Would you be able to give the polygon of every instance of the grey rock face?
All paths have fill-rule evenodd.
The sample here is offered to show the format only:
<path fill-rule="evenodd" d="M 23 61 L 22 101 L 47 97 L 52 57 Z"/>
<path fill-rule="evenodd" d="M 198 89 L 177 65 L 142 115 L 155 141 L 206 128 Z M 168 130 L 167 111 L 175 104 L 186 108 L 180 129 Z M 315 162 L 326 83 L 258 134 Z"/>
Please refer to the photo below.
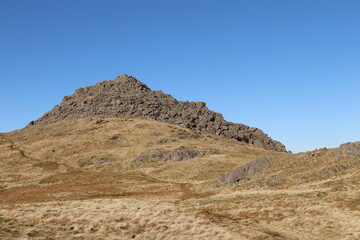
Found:
<path fill-rule="evenodd" d="M 225 121 L 221 114 L 209 110 L 204 102 L 182 102 L 161 91 L 153 91 L 143 83 L 131 76 L 123 74 L 114 80 L 107 81 L 103 81 L 92 86 L 77 89 L 73 95 L 64 97 L 62 102 L 37 120 L 29 123 L 28 127 L 53 123 L 68 119 L 77 119 L 89 117 L 96 115 L 105 115 L 115 117 L 122 117 L 126 116 L 137 117 L 145 117 L 166 123 L 175 124 L 191 129 L 198 133 L 213 134 L 246 142 L 258 147 L 270 150 L 281 151 L 286 151 L 285 146 L 279 142 L 274 140 L 269 137 L 259 129 L 240 124 L 233 123 Z"/>
<path fill-rule="evenodd" d="M 360 157 L 360 141 L 356 142 L 354 142 L 342 144 L 336 152 L 338 154 L 344 155 L 347 156 Z"/>
<path fill-rule="evenodd" d="M 204 156 L 204 154 L 203 152 L 187 149 L 185 147 L 181 147 L 176 150 L 172 152 L 169 156 L 167 156 L 165 160 L 167 161 L 174 162 L 183 161 L 198 157 L 203 156 Z"/>
<path fill-rule="evenodd" d="M 251 176 L 261 171 L 270 167 L 272 162 L 275 161 L 271 158 L 267 157 L 261 157 L 249 163 L 234 170 L 227 174 L 223 175 L 220 176 L 220 182 L 228 184 L 232 184 L 236 182 L 238 182 Z"/>

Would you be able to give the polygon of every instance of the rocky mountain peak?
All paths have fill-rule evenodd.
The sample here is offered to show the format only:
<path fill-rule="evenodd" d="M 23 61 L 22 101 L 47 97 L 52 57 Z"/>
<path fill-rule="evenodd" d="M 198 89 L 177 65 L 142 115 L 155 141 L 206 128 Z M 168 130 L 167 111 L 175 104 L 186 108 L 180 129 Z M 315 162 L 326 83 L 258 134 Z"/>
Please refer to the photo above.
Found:
<path fill-rule="evenodd" d="M 191 129 L 198 133 L 213 134 L 242 141 L 267 150 L 286 151 L 284 145 L 279 142 L 274 140 L 269 137 L 259 129 L 240 124 L 233 123 L 225 121 L 221 114 L 209 110 L 204 102 L 187 102 L 178 101 L 171 96 L 160 91 L 153 91 L 145 84 L 130 75 L 122 74 L 114 80 L 103 81 L 91 86 L 77 89 L 73 95 L 64 97 L 62 102 L 37 120 L 31 122 L 28 126 L 44 125 L 69 119 L 78 119 L 98 115 L 102 115 L 114 117 L 122 117 L 126 116 L 135 117 L 144 117 L 167 123 L 180 125 L 180 126 Z"/>
<path fill-rule="evenodd" d="M 142 82 L 138 80 L 134 77 L 130 75 L 124 74 L 123 74 L 119 76 L 115 79 L 115 82 L 124 86 L 128 86 L 130 89 L 132 86 L 133 90 L 137 90 L 150 91 L 150 89 L 147 85 Z"/>

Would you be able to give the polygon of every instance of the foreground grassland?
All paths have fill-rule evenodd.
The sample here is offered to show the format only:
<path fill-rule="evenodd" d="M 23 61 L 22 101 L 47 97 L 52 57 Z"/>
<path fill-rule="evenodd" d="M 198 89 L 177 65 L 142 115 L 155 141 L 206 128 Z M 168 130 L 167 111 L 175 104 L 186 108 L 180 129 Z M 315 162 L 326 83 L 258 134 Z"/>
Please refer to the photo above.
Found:
<path fill-rule="evenodd" d="M 180 127 L 149 120 L 132 118 L 97 118 L 65 121 L 47 126 L 0 134 L 0 239 L 259 239 L 360 239 L 360 159 L 335 155 L 333 149 L 323 149 L 301 154 L 280 153 L 258 149 L 236 141 L 211 135 L 199 135 Z M 219 176 L 262 156 L 268 156 L 277 159 L 271 167 L 245 181 L 230 185 L 219 184 Z M 133 161 L 141 156 L 156 152 L 170 152 L 181 147 L 203 152 L 203 156 L 179 162 L 169 162 L 157 157 L 150 157 L 143 161 Z"/>

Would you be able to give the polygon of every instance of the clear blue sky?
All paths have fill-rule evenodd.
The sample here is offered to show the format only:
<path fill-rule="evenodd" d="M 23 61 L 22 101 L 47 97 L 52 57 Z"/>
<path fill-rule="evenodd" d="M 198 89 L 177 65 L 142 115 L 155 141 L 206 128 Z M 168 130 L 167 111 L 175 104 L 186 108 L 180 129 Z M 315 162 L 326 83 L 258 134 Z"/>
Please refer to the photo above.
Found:
<path fill-rule="evenodd" d="M 257 127 L 283 143 L 294 152 L 311 150 L 323 147 L 334 147 L 344 142 L 360 140 L 360 1 L 356 0 L 232 0 L 123 0 L 60 0 L 0 0 L 0 133 L 24 127 L 30 121 L 36 119 L 61 101 L 63 96 L 72 94 L 76 88 L 93 84 L 102 80 L 114 79 L 118 75 L 125 73 L 135 76 L 154 90 L 162 90 L 181 100 L 206 101 L 209 108 L 222 113 L 226 120 Z"/>

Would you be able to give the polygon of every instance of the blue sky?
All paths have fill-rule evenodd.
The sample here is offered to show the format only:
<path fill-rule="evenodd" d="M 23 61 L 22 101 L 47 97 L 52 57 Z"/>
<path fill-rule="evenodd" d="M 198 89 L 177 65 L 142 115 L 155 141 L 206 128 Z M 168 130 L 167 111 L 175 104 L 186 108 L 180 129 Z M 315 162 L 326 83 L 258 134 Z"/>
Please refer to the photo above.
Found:
<path fill-rule="evenodd" d="M 112 79 L 123 73 L 133 75 L 155 90 L 162 90 L 181 100 L 205 101 L 210 109 L 221 112 L 226 120 L 245 124 L 259 128 L 295 152 L 311 150 L 323 147 L 335 147 L 344 142 L 360 140 L 360 13 L 360 1 L 354 0 L 251 0 L 246 1 L 236 0 L 161 0 L 96 1 L 92 0 L 0 0 L 0 133 L 24 127 L 30 121 L 36 119 L 61 101 L 63 96 L 72 94 L 76 88 L 91 85 L 102 80 Z"/>

